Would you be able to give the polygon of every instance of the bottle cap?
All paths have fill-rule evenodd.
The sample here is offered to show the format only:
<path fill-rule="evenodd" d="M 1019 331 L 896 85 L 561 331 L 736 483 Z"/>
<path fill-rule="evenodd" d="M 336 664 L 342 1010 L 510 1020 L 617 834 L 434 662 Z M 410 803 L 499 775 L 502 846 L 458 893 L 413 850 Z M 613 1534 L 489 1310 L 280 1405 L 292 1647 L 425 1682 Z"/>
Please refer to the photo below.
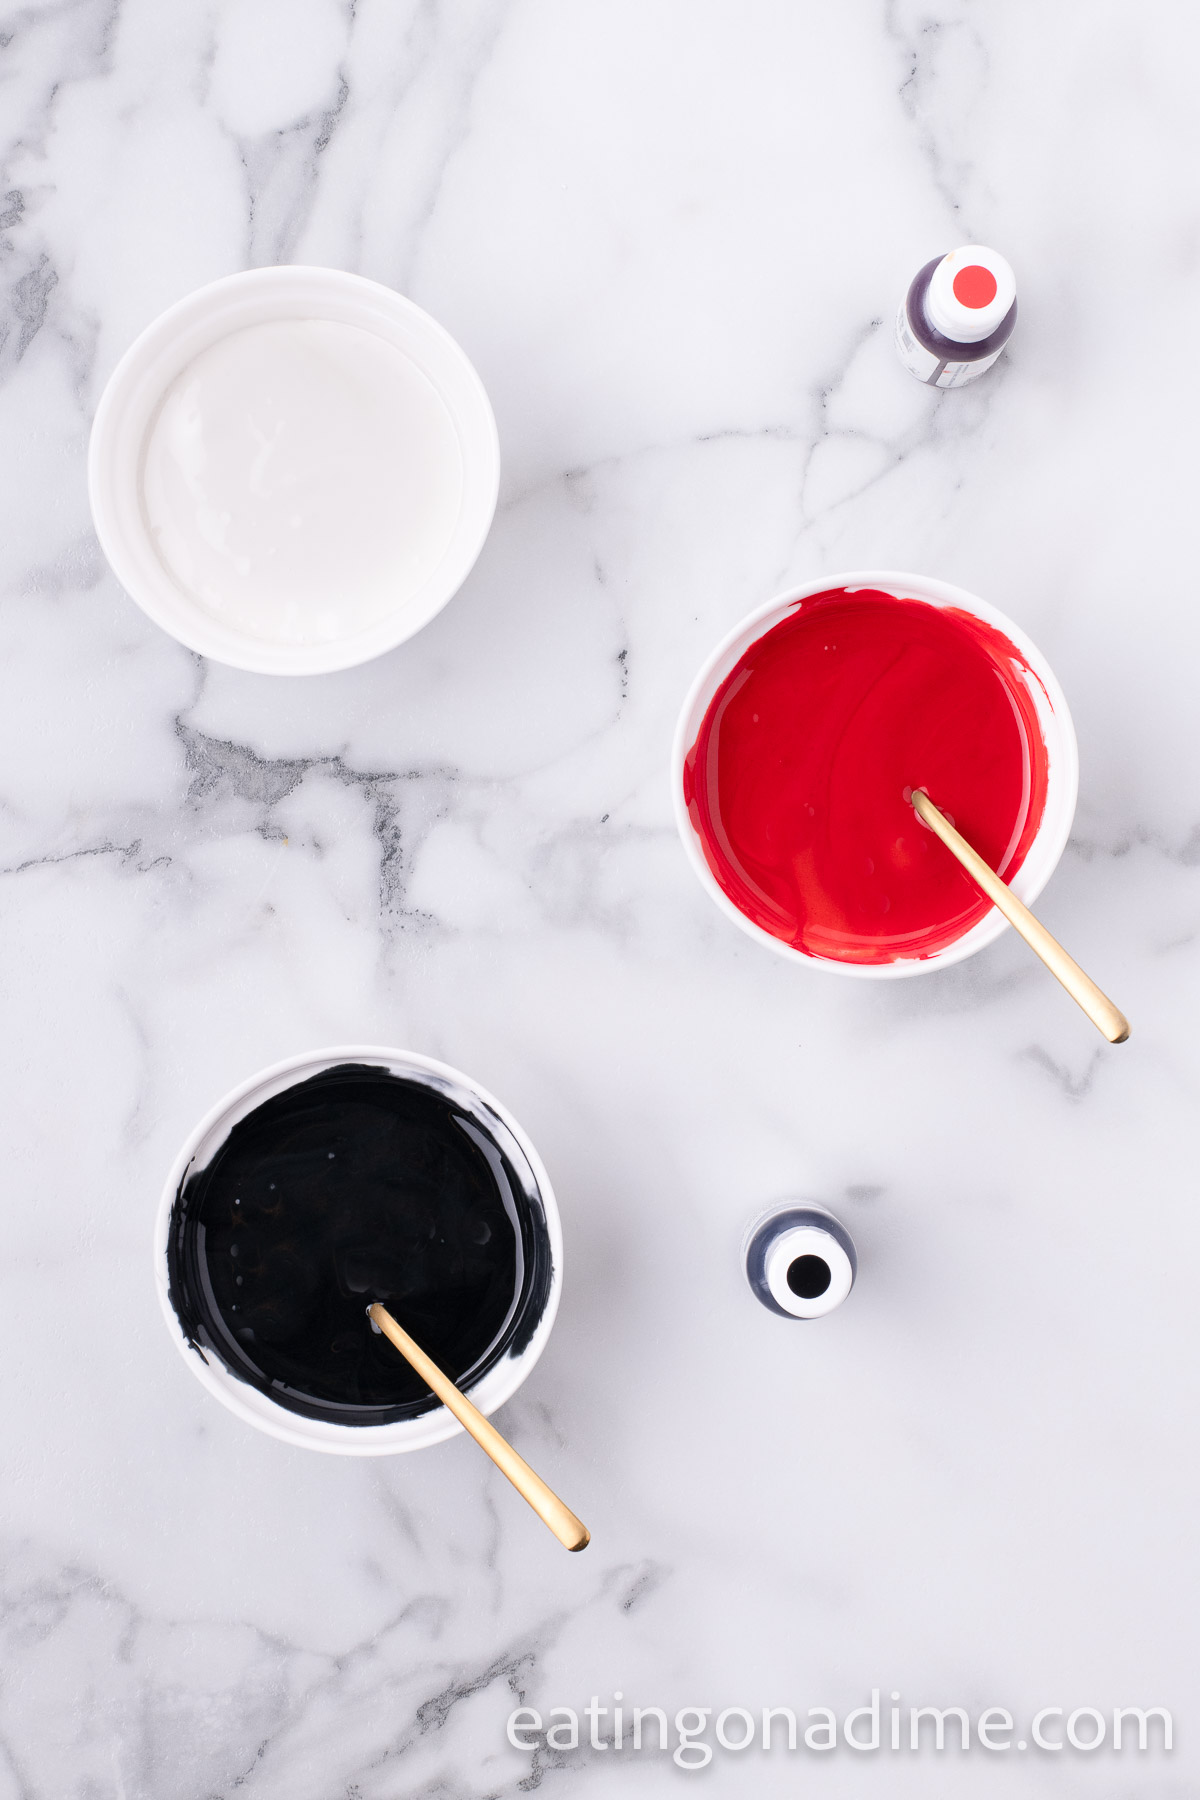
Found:
<path fill-rule="evenodd" d="M 1016 296 L 1015 276 L 1007 260 L 994 250 L 982 245 L 967 245 L 945 255 L 931 277 L 924 303 L 929 324 L 941 335 L 955 342 L 974 343 L 989 337 L 1004 320 Z"/>
<path fill-rule="evenodd" d="M 806 1206 L 785 1205 L 765 1215 L 751 1228 L 744 1247 L 746 1274 L 753 1293 L 769 1310 L 792 1318 L 815 1319 L 832 1311 L 845 1300 L 855 1281 L 856 1259 L 853 1243 L 841 1223 L 822 1209 Z"/>

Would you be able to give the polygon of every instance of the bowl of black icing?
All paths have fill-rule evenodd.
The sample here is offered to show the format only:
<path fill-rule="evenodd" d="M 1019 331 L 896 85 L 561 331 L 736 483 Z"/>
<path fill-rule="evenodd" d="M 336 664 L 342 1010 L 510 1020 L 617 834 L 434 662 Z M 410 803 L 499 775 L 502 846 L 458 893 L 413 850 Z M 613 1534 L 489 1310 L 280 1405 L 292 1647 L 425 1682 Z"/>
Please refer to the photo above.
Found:
<path fill-rule="evenodd" d="M 462 1429 L 369 1321 L 366 1307 L 379 1300 L 485 1414 L 512 1396 L 541 1355 L 558 1307 L 562 1263 L 561 1227 L 549 1180 L 532 1144 L 501 1104 L 457 1070 L 415 1054 L 373 1046 L 307 1052 L 254 1076 L 225 1097 L 188 1136 L 168 1179 L 158 1214 L 154 1260 L 159 1296 L 172 1338 L 201 1384 L 243 1420 L 289 1443 L 341 1454 L 390 1454 L 432 1445 Z"/>

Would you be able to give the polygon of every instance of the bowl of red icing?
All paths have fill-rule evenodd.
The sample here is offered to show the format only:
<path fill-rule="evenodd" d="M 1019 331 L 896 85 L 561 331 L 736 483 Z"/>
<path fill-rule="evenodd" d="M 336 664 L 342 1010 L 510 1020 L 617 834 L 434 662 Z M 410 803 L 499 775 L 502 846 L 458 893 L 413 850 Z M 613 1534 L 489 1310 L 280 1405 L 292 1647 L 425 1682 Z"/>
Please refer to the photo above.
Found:
<path fill-rule="evenodd" d="M 717 905 L 750 935 L 788 958 L 859 977 L 897 978 L 956 963 L 994 940 L 1006 924 L 910 806 L 911 791 L 922 787 L 1027 905 L 1043 890 L 1067 842 L 1077 798 L 1078 760 L 1074 729 L 1061 689 L 1041 653 L 1011 620 L 962 589 L 926 577 L 869 571 L 825 578 L 776 598 L 743 621 L 712 654 L 691 688 L 676 732 L 672 773 L 677 822 L 691 865 Z"/>

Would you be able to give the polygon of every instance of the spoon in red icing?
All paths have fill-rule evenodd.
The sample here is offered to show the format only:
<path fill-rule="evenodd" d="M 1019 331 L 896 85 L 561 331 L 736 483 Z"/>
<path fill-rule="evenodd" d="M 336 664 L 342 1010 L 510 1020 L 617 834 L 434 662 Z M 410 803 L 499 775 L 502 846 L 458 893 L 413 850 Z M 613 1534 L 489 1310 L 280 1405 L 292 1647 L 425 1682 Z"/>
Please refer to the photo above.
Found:
<path fill-rule="evenodd" d="M 1130 1026 L 1124 1015 L 1081 968 L 957 830 L 922 790 L 914 789 L 909 797 L 916 812 L 953 854 L 971 878 L 1021 936 L 1111 1044 L 1122 1043 L 1130 1037 Z"/>

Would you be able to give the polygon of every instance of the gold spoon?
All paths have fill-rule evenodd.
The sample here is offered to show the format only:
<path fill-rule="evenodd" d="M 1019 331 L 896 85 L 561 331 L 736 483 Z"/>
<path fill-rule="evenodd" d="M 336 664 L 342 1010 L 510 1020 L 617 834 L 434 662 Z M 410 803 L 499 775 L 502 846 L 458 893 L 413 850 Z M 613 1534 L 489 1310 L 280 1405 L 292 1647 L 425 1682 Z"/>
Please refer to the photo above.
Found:
<path fill-rule="evenodd" d="M 963 837 L 922 790 L 913 789 L 910 800 L 919 817 L 933 830 L 972 878 L 1108 1040 L 1115 1044 L 1125 1042 L 1131 1034 L 1127 1019 Z"/>
<path fill-rule="evenodd" d="M 367 1308 L 369 1318 L 428 1385 L 434 1394 L 455 1416 L 567 1549 L 580 1552 L 590 1543 L 590 1532 L 474 1405 L 409 1336 L 381 1303 L 375 1302 Z"/>

